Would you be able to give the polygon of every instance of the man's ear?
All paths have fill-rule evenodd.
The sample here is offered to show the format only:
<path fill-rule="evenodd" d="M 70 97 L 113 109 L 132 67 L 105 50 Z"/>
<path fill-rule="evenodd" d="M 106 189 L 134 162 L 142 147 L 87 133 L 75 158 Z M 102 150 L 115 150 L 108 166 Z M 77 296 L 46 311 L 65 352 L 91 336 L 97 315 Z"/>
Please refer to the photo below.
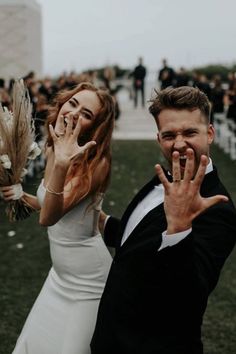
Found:
<path fill-rule="evenodd" d="M 212 124 L 209 124 L 208 129 L 208 143 L 209 145 L 213 142 L 215 134 L 215 130 Z"/>
<path fill-rule="evenodd" d="M 157 142 L 160 143 L 160 137 L 158 131 L 157 134 Z"/>

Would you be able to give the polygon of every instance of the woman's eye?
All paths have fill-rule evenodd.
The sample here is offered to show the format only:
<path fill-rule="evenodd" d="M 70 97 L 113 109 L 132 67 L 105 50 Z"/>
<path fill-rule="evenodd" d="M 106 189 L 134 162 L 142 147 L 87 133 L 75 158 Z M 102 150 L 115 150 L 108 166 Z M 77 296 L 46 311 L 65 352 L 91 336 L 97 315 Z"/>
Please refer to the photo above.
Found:
<path fill-rule="evenodd" d="M 76 103 L 72 100 L 69 100 L 69 102 L 72 107 L 76 107 Z"/>
<path fill-rule="evenodd" d="M 89 113 L 85 112 L 80 112 L 80 116 L 86 119 L 92 120 L 91 119 L 91 117 Z"/>

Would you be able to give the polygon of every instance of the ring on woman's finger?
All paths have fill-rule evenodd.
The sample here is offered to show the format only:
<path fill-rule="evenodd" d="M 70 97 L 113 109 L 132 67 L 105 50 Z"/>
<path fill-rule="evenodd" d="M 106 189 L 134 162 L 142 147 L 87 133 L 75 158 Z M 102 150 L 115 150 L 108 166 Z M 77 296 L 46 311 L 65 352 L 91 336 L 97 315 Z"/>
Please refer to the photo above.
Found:
<path fill-rule="evenodd" d="M 62 137 L 66 134 L 63 132 L 57 132 L 55 133 L 57 137 Z"/>
<path fill-rule="evenodd" d="M 181 182 L 181 179 L 174 179 L 173 182 Z"/>

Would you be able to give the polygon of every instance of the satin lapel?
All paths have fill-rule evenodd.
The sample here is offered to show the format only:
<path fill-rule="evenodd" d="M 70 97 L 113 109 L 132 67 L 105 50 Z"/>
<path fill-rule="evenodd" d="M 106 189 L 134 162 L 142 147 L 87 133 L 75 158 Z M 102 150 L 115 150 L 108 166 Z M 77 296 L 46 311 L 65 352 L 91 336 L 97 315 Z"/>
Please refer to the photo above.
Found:
<path fill-rule="evenodd" d="M 165 216 L 164 207 L 163 203 L 153 209 L 149 211 L 136 227 L 134 229 L 126 240 L 120 248 L 124 250 L 129 244 L 133 242 L 133 239 L 137 240 L 140 234 L 141 236 L 142 234 L 142 230 L 148 230 L 153 223 L 155 223 L 155 229 L 157 230 L 157 234 L 158 236 L 158 231 L 161 233 L 166 230 L 167 225 Z M 158 226 L 157 223 L 157 219 L 158 221 Z"/>
<path fill-rule="evenodd" d="M 213 167 L 213 171 L 212 171 L 205 175 L 205 176 L 200 189 L 200 194 L 203 196 L 207 196 L 212 188 L 213 188 L 219 183 L 219 179 L 217 171 L 215 167 Z"/>
<path fill-rule="evenodd" d="M 159 179 L 155 176 L 152 180 L 147 183 L 136 195 L 128 206 L 125 212 L 122 217 L 121 222 L 121 233 L 123 236 L 124 229 L 131 214 L 140 201 L 154 188 L 154 186 L 159 184 L 160 183 Z"/>
<path fill-rule="evenodd" d="M 128 206 L 121 219 L 121 225 L 120 236 L 119 245 L 120 245 L 124 230 L 128 220 L 131 214 L 140 201 L 153 189 L 155 185 L 159 185 L 160 181 L 158 177 L 154 176 L 136 195 Z M 162 167 L 166 176 L 170 181 L 172 180 L 172 176 Z M 135 229 L 139 226 L 140 222 L 136 227 Z"/>

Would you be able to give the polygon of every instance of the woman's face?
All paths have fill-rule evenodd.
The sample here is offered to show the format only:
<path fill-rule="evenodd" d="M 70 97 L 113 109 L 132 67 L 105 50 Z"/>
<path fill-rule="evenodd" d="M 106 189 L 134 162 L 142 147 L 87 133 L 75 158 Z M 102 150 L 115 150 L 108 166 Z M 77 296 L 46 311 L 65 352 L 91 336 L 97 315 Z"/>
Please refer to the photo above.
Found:
<path fill-rule="evenodd" d="M 75 127 L 78 119 L 80 118 L 81 126 L 81 134 L 92 126 L 101 107 L 99 99 L 96 93 L 92 91 L 85 89 L 75 94 L 67 101 L 63 104 L 59 112 L 58 117 L 62 115 L 64 116 L 65 127 L 67 122 L 67 117 L 69 113 L 73 114 L 73 127 Z M 57 127 L 57 122 L 56 125 Z"/>

